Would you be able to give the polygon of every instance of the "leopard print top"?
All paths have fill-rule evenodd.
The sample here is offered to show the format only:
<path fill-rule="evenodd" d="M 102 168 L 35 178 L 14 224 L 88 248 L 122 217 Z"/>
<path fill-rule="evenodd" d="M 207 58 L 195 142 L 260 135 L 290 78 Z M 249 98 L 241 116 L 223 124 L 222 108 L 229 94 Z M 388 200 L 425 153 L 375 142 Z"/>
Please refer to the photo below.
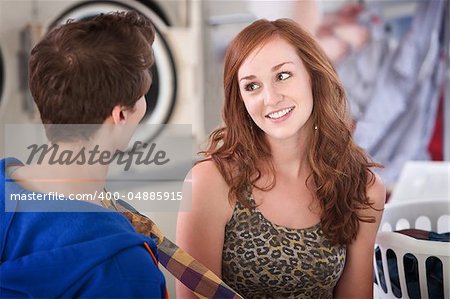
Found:
<path fill-rule="evenodd" d="M 332 298 L 334 288 L 344 268 L 346 252 L 346 247 L 342 245 L 332 246 L 321 230 L 320 223 L 306 229 L 291 229 L 271 223 L 265 218 L 257 208 L 248 209 L 238 202 L 235 206 L 232 217 L 226 226 L 222 262 L 222 277 L 223 281 L 245 298 Z"/>

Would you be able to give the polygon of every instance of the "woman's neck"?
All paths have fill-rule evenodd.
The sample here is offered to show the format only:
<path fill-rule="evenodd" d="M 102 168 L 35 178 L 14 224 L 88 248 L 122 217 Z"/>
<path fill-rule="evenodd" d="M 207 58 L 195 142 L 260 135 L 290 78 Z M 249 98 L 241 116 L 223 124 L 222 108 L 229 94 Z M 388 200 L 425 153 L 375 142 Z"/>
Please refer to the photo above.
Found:
<path fill-rule="evenodd" d="M 306 150 L 306 138 L 300 138 L 296 136 L 290 139 L 284 140 L 280 140 L 270 139 L 269 143 L 271 150 L 272 158 L 276 173 L 285 176 L 292 178 L 304 177 L 305 173 L 309 173 L 309 164 L 307 159 Z"/>

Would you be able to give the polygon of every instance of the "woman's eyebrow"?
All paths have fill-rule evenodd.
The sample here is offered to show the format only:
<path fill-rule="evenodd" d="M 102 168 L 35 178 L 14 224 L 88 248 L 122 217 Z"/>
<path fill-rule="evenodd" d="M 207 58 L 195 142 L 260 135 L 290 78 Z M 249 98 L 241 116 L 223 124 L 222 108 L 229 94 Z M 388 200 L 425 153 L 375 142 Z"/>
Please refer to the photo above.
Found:
<path fill-rule="evenodd" d="M 280 69 L 283 65 L 288 64 L 293 64 L 293 62 L 291 61 L 286 61 L 288 62 L 283 62 L 274 66 L 273 68 L 272 66 L 272 71 L 276 71 Z"/>
<path fill-rule="evenodd" d="M 256 76 L 252 75 L 248 75 L 250 76 L 246 76 L 240 79 L 239 81 L 246 80 L 251 80 L 256 78 Z"/>
<path fill-rule="evenodd" d="M 283 62 L 272 67 L 271 69 L 273 72 L 279 70 L 283 65 L 288 64 L 293 64 L 293 62 L 291 61 L 285 61 L 287 62 Z M 253 75 L 250 75 L 243 77 L 238 81 L 247 80 L 251 80 L 256 78 L 257 77 Z"/>

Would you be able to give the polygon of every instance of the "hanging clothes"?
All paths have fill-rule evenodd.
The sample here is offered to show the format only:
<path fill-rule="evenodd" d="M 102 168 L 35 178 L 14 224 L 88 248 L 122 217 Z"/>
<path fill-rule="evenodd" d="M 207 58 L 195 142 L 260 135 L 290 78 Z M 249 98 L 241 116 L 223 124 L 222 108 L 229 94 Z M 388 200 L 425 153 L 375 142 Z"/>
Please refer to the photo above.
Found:
<path fill-rule="evenodd" d="M 442 161 L 444 157 L 443 150 L 444 146 L 443 141 L 444 133 L 443 135 L 444 127 L 443 129 L 444 119 L 444 94 L 442 90 L 439 99 L 439 107 L 437 111 L 436 119 L 433 133 L 430 142 L 428 146 L 428 151 L 430 154 L 431 160 L 436 161 Z"/>
<path fill-rule="evenodd" d="M 362 116 L 358 120 L 354 136 L 357 143 L 369 152 L 374 160 L 385 165 L 385 168 L 379 171 L 386 184 L 391 185 L 396 181 L 403 166 L 407 160 L 429 159 L 427 148 L 432 133 L 437 108 L 440 85 L 443 77 L 443 62 L 440 58 L 439 32 L 442 26 L 443 0 L 421 1 L 417 4 L 417 9 L 412 21 L 412 26 L 395 50 L 387 56 L 377 76 L 375 88 Z"/>
<path fill-rule="evenodd" d="M 367 106 L 371 99 L 373 94 L 376 80 L 384 61 L 385 57 L 389 50 L 389 38 L 384 29 L 384 24 L 377 14 L 367 9 L 360 18 L 362 25 L 368 26 L 370 33 L 370 41 L 364 48 L 347 56 L 343 61 L 337 64 L 336 68 L 337 72 L 343 83 L 346 93 L 352 118 L 356 122 L 363 116 Z"/>

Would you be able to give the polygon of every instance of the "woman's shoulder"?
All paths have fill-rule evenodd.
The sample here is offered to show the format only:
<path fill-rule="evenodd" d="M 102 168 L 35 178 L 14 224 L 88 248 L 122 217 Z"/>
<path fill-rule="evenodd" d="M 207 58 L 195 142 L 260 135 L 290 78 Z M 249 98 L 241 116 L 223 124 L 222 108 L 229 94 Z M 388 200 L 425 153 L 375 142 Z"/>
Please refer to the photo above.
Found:
<path fill-rule="evenodd" d="M 374 208 L 381 209 L 385 208 L 384 207 L 385 202 L 386 198 L 386 189 L 384 184 L 381 178 L 377 173 L 373 173 L 373 175 L 372 179 L 368 182 L 367 186 L 367 190 L 366 192 L 368 197 Z"/>
<path fill-rule="evenodd" d="M 229 212 L 232 211 L 228 198 L 229 187 L 214 161 L 206 160 L 196 164 L 185 179 L 184 193 L 192 198 L 191 202 L 194 210 L 197 207 L 202 207 L 202 210 L 215 211 L 221 211 L 228 217 Z"/>
<path fill-rule="evenodd" d="M 203 189 L 212 189 L 217 192 L 224 191 L 228 192 L 228 186 L 218 167 L 214 161 L 210 160 L 205 160 L 195 164 L 190 173 L 190 178 L 192 182 L 193 186 Z"/>

